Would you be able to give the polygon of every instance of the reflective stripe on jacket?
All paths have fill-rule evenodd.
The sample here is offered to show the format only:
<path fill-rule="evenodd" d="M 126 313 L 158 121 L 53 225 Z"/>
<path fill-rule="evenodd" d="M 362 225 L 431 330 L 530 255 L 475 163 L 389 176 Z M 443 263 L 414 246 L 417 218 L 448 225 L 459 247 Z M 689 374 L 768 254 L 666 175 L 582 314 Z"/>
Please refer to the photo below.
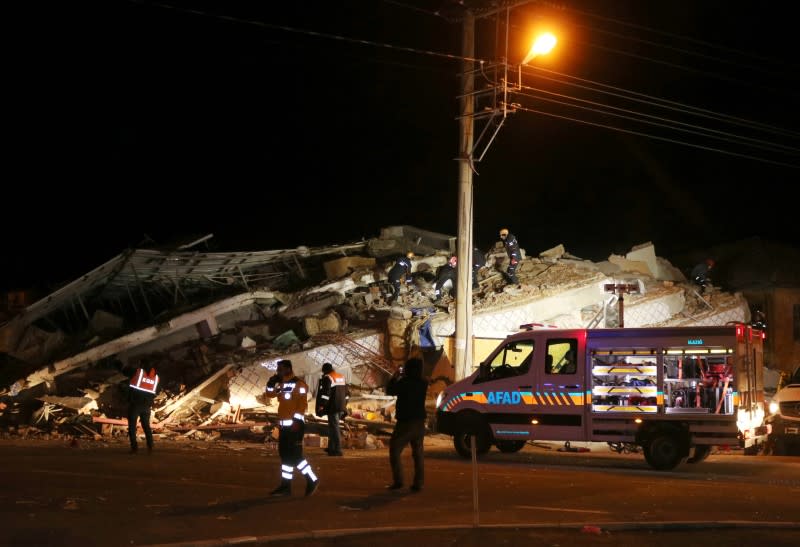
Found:
<path fill-rule="evenodd" d="M 284 420 L 296 420 L 305 421 L 305 416 L 308 406 L 307 396 L 308 392 L 308 385 L 296 376 L 286 380 L 281 380 L 275 383 L 271 386 L 268 385 L 266 392 L 268 396 L 278 396 L 278 418 L 281 424 L 286 423 Z"/>
<path fill-rule="evenodd" d="M 345 377 L 341 374 L 333 371 L 322 376 L 317 393 L 316 404 L 316 414 L 319 416 L 327 415 L 330 411 L 341 412 L 346 410 L 347 401 L 349 398 L 349 390 L 347 386 Z"/>
<path fill-rule="evenodd" d="M 129 384 L 130 388 L 145 392 L 151 394 L 155 394 L 160 380 L 154 368 L 147 374 L 142 368 L 138 368 L 132 377 Z"/>

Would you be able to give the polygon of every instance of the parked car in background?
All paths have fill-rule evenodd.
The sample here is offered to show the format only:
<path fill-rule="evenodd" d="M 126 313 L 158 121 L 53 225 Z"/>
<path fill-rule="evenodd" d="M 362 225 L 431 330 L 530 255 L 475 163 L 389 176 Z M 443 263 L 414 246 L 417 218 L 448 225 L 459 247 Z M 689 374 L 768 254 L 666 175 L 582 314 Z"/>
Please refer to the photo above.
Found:
<path fill-rule="evenodd" d="M 786 383 L 778 390 L 769 403 L 769 415 L 766 420 L 772 429 L 767 442 L 767 452 L 775 455 L 800 454 L 800 367 L 798 367 Z"/>

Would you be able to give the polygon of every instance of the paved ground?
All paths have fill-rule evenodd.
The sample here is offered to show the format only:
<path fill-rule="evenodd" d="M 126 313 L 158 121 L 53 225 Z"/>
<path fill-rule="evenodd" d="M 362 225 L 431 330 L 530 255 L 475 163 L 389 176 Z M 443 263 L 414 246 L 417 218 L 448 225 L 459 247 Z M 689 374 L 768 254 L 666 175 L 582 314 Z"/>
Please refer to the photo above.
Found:
<path fill-rule="evenodd" d="M 800 532 L 796 501 L 800 492 L 800 458 L 749 458 L 739 455 L 712 455 L 708 461 L 675 473 L 651 472 L 639 454 L 617 455 L 598 445 L 589 453 L 559 453 L 554 446 L 532 446 L 513 456 L 493 452 L 479 465 L 480 505 L 476 529 L 471 464 L 455 456 L 448 439 L 435 436 L 426 439 L 426 489 L 420 493 L 384 491 L 389 479 L 387 450 L 348 450 L 345 458 L 329 458 L 319 449 L 307 449 L 307 456 L 323 481 L 316 496 L 304 499 L 298 483 L 291 499 L 272 499 L 267 494 L 277 484 L 279 460 L 273 450 L 257 443 L 159 442 L 153 455 L 128 455 L 126 442 L 0 441 L 0 512 L 3 516 L 2 545 L 102 546 L 131 545 L 209 546 L 236 543 L 294 546 L 365 545 L 387 547 L 410 545 L 599 545 L 674 546 L 674 542 L 697 545 L 729 538 L 732 545 L 796 545 Z M 735 520 L 748 525 L 730 532 Z"/>

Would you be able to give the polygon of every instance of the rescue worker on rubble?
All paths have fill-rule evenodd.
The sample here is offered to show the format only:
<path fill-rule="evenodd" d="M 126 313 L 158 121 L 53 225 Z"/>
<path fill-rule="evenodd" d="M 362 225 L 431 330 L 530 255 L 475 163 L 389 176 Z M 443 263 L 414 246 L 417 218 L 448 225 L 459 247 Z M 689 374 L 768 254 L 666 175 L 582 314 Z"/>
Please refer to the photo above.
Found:
<path fill-rule="evenodd" d="M 316 400 L 316 415 L 319 417 L 328 416 L 328 446 L 326 450 L 329 456 L 343 456 L 341 444 L 340 419 L 346 415 L 347 403 L 349 399 L 349 389 L 343 375 L 334 371 L 332 364 L 325 362 L 322 367 L 322 376 L 319 383 Z"/>
<path fill-rule="evenodd" d="M 403 278 L 408 285 L 412 280 L 411 276 L 412 264 L 411 260 L 414 258 L 414 253 L 409 251 L 405 256 L 398 258 L 394 265 L 391 268 L 388 273 L 388 277 L 393 289 L 393 293 L 389 299 L 389 303 L 395 302 L 399 297 L 401 281 Z"/>
<path fill-rule="evenodd" d="M 472 276 L 472 290 L 479 290 L 480 288 L 478 280 L 478 275 L 481 268 L 485 266 L 486 262 L 485 256 L 476 246 L 473 249 Z"/>
<path fill-rule="evenodd" d="M 521 259 L 521 251 L 516 237 L 506 228 L 502 228 L 499 233 L 501 241 L 502 241 L 509 259 L 509 264 L 506 271 L 506 275 L 507 283 L 518 285 L 519 281 L 516 275 L 517 268 Z"/>
<path fill-rule="evenodd" d="M 158 389 L 160 379 L 154 366 L 147 371 L 144 360 L 130 378 L 127 391 L 128 401 L 128 410 L 127 414 L 128 424 L 128 433 L 130 444 L 130 453 L 134 454 L 138 452 L 137 431 L 137 421 L 140 423 L 145 436 L 148 455 L 152 452 L 154 443 L 150 420 L 152 404 Z"/>
<path fill-rule="evenodd" d="M 294 374 L 291 360 L 285 359 L 278 361 L 276 374 L 268 380 L 265 392 L 267 398 L 278 397 L 279 443 L 279 454 L 281 462 L 281 484 L 269 495 L 278 497 L 291 496 L 291 484 L 295 467 L 306 479 L 305 495 L 310 496 L 316 491 L 319 481 L 303 453 L 303 444 L 305 425 L 305 416 L 308 405 L 308 385 Z"/>
<path fill-rule="evenodd" d="M 447 263 L 438 269 L 436 281 L 434 287 L 434 302 L 438 301 L 447 293 L 452 294 L 456 292 L 457 288 L 456 284 L 457 276 L 457 256 L 451 256 Z"/>
<path fill-rule="evenodd" d="M 715 261 L 711 258 L 707 258 L 705 261 L 695 265 L 690 274 L 690 280 L 701 289 L 701 293 L 705 291 L 706 286 L 711 282 L 710 274 L 715 265 Z"/>

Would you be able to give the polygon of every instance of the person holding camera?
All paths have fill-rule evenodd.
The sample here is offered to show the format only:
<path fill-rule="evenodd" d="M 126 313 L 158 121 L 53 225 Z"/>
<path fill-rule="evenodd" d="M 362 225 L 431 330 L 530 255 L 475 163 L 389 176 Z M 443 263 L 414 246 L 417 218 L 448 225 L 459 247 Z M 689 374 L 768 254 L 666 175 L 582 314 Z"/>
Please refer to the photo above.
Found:
<path fill-rule="evenodd" d="M 316 491 L 319 481 L 303 453 L 303 444 L 305 425 L 305 416 L 308 405 L 307 397 L 308 387 L 304 381 L 294 375 L 292 362 L 286 358 L 277 362 L 277 374 L 269 379 L 265 392 L 267 398 L 278 397 L 279 442 L 279 454 L 281 462 L 281 484 L 269 494 L 278 497 L 291 496 L 291 483 L 295 467 L 306 479 L 305 495 L 310 496 Z"/>
<path fill-rule="evenodd" d="M 418 492 L 423 488 L 424 478 L 424 455 L 423 446 L 426 429 L 426 410 L 425 405 L 428 383 L 423 377 L 423 364 L 420 358 L 410 358 L 392 377 L 387 384 L 386 393 L 397 397 L 396 404 L 396 423 L 390 440 L 389 453 L 393 483 L 386 487 L 392 491 L 404 487 L 404 479 L 401 455 L 406 445 L 410 445 L 414 466 L 414 475 L 411 491 Z"/>

